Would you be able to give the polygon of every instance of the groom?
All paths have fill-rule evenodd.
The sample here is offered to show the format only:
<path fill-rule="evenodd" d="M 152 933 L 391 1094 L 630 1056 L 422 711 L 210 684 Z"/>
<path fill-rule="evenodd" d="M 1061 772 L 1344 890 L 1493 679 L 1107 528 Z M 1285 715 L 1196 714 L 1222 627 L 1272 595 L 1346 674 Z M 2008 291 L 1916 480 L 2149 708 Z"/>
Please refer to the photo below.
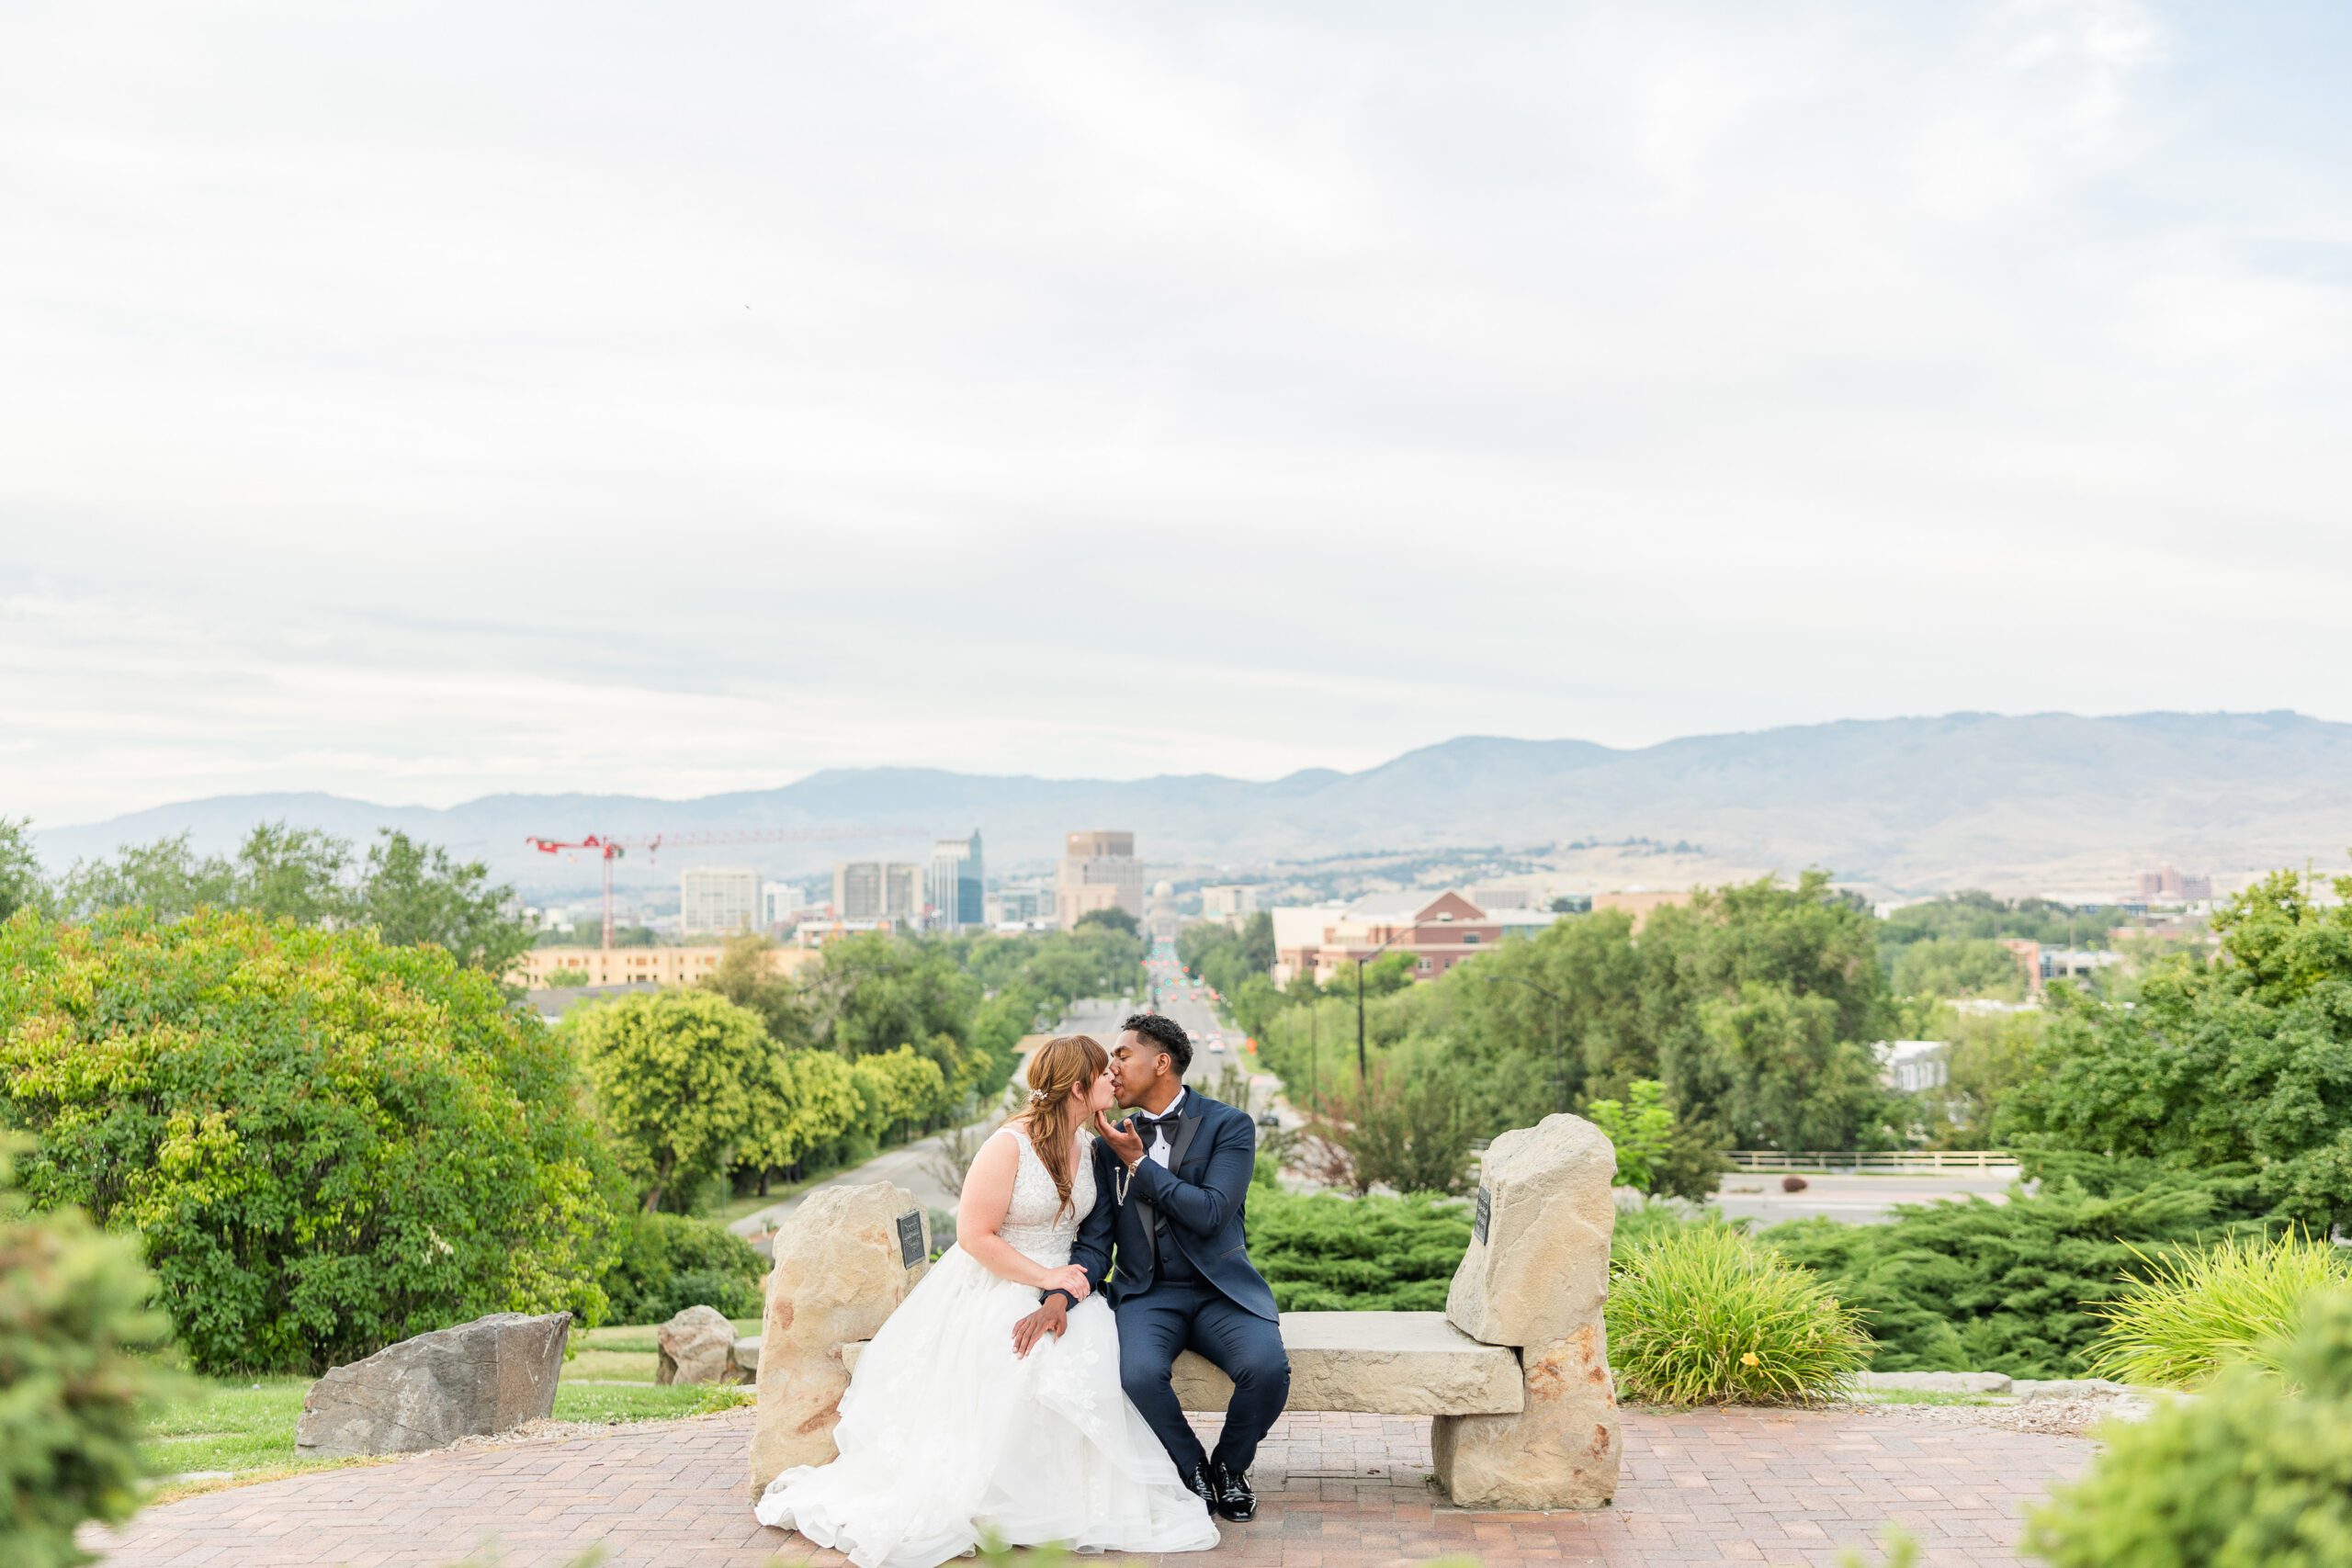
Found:
<path fill-rule="evenodd" d="M 1242 1220 L 1255 1157 L 1256 1128 L 1247 1113 L 1187 1088 L 1182 1080 L 1192 1061 L 1192 1045 L 1182 1027 L 1163 1014 L 1139 1013 L 1127 1018 L 1111 1053 L 1114 1096 L 1136 1113 L 1115 1125 L 1097 1115 L 1096 1202 L 1080 1225 L 1071 1258 L 1099 1290 L 1115 1259 L 1117 1278 L 1110 1292 L 1117 1320 L 1124 1389 L 1168 1451 L 1181 1475 L 1214 1513 L 1237 1523 L 1253 1518 L 1257 1502 L 1246 1478 L 1258 1445 L 1286 1404 L 1290 1374 L 1272 1292 L 1247 1258 Z M 1236 1385 L 1215 1455 L 1205 1454 L 1170 1385 L 1177 1353 L 1190 1348 L 1227 1372 Z M 1015 1328 L 1015 1348 L 1023 1355 L 1043 1333 L 1061 1334 L 1069 1300 L 1057 1291 Z"/>

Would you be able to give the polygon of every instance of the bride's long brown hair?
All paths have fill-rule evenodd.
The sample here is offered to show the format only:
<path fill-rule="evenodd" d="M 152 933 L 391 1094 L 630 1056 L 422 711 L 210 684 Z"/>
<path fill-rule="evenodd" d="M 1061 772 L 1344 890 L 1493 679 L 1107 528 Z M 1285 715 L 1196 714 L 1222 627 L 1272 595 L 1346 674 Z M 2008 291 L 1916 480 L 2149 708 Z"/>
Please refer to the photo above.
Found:
<path fill-rule="evenodd" d="M 1032 1145 L 1053 1179 L 1060 1200 L 1057 1214 L 1070 1207 L 1075 1168 L 1072 1134 L 1086 1113 L 1070 1100 L 1072 1089 L 1088 1089 L 1110 1064 L 1106 1050 L 1090 1035 L 1077 1034 L 1054 1038 L 1036 1051 L 1029 1062 L 1026 1077 L 1031 1089 L 1029 1109 L 1021 1115 Z"/>

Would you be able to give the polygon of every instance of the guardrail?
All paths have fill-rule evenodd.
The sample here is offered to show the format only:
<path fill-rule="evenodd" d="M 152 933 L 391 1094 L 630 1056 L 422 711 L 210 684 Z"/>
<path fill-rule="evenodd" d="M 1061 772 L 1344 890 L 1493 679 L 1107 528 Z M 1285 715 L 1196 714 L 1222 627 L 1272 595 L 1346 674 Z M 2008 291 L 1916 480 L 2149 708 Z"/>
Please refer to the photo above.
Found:
<path fill-rule="evenodd" d="M 1732 1170 L 1747 1172 L 1792 1171 L 1871 1171 L 2007 1170 L 2018 1168 L 2017 1157 L 2004 1151 L 1762 1151 L 1735 1150 L 1724 1156 Z"/>

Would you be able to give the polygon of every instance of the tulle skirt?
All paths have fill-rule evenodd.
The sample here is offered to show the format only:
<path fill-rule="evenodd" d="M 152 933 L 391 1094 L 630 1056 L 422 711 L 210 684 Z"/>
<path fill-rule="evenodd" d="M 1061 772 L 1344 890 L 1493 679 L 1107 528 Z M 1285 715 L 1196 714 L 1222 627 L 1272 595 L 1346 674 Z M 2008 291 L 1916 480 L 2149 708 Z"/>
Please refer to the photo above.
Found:
<path fill-rule="evenodd" d="M 1070 1310 L 1066 1335 L 1043 1339 L 1024 1359 L 1012 1351 L 1013 1325 L 1036 1307 L 1038 1292 L 994 1275 L 959 1248 L 950 1248 L 887 1321 L 857 1362 L 834 1435 L 840 1457 L 824 1466 L 794 1468 L 777 1476 L 756 1505 L 757 1518 L 843 1552 L 860 1568 L 933 1568 L 989 1540 L 1145 1553 L 1208 1550 L 1220 1540 L 1216 1525 L 1121 1388 L 1115 1314 L 1098 1293 Z"/>

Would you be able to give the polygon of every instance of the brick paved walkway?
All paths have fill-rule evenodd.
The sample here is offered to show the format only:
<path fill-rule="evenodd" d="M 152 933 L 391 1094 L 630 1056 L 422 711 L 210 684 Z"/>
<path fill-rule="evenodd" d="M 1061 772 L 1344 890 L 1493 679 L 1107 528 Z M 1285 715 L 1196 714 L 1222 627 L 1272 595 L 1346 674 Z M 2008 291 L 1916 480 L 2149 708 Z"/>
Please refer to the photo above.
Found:
<path fill-rule="evenodd" d="M 1354 1568 L 1464 1553 L 1501 1564 L 1832 1564 L 1842 1547 L 1875 1542 L 1891 1518 L 1918 1536 L 1931 1564 L 2011 1564 L 2020 1510 L 2057 1477 L 2076 1472 L 2095 1445 L 2082 1439 L 1830 1413 L 1704 1412 L 1679 1416 L 1627 1415 L 1625 1471 L 1615 1507 L 1597 1514 L 1479 1514 L 1451 1509 L 1430 1486 L 1426 1420 L 1305 1414 L 1284 1417 L 1260 1455 L 1261 1518 L 1227 1528 L 1216 1552 L 1169 1562 L 1295 1568 Z M 752 1519 L 743 1481 L 749 1414 L 323 1472 L 194 1497 L 147 1511 L 118 1536 L 89 1538 L 117 1568 L 441 1568 L 493 1541 L 503 1568 L 556 1568 L 600 1543 L 609 1568 L 729 1568 L 842 1562 Z"/>

